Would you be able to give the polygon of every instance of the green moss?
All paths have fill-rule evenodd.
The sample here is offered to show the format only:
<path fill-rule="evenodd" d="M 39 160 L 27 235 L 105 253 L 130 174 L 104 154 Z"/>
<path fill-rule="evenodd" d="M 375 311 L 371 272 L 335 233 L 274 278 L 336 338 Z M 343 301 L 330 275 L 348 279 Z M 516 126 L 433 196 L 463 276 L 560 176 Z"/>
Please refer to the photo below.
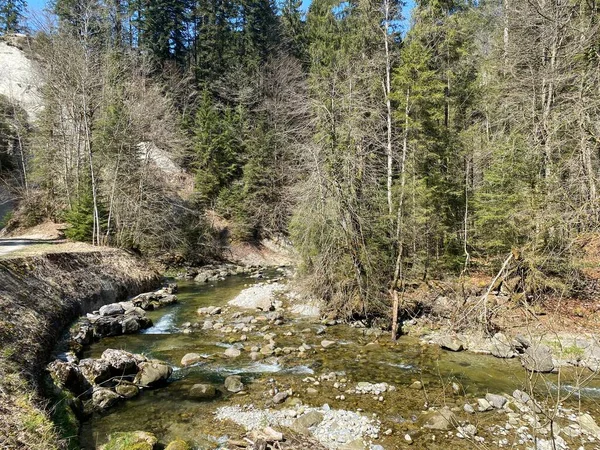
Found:
<path fill-rule="evenodd" d="M 152 434 L 138 431 L 133 432 L 120 432 L 111 434 L 108 443 L 101 448 L 104 450 L 153 450 L 155 444 L 158 440 Z"/>

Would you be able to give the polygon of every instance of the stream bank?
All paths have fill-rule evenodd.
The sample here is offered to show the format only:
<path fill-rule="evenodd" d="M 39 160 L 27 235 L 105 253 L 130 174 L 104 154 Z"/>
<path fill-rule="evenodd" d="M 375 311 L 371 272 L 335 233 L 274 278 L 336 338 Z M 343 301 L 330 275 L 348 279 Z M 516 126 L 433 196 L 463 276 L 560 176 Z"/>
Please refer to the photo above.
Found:
<path fill-rule="evenodd" d="M 153 288 L 160 282 L 160 275 L 139 259 L 121 250 L 105 249 L 94 252 L 82 253 L 54 253 L 35 256 L 0 259 L 0 379 L 0 447 L 12 449 L 35 449 L 46 450 L 59 447 L 58 437 L 41 397 L 41 373 L 53 348 L 66 327 L 76 318 L 101 306 Z"/>

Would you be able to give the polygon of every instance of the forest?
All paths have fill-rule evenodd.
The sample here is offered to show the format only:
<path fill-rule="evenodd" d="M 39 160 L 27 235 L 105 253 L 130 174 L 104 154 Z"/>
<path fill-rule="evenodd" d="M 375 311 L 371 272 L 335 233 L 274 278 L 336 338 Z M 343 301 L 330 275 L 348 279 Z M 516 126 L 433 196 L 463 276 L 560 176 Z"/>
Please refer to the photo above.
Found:
<path fill-rule="evenodd" d="M 576 295 L 583 291 L 580 258 L 582 245 L 597 234 L 599 219 L 597 176 L 600 166 L 600 4 L 595 0 L 417 0 L 408 25 L 401 16 L 402 0 L 313 0 L 306 10 L 298 0 L 55 0 L 35 30 L 30 49 L 43 74 L 43 110 L 34 120 L 6 98 L 0 99 L 0 168 L 2 180 L 20 199 L 20 210 L 12 220 L 29 227 L 48 219 L 69 223 L 66 233 L 70 239 L 131 249 L 146 255 L 180 255 L 187 261 L 206 261 L 219 256 L 220 244 L 208 218 L 217 215 L 230 223 L 231 240 L 253 242 L 278 235 L 290 240 L 297 253 L 307 289 L 346 316 L 371 317 L 397 310 L 405 292 L 418 282 L 497 271 L 509 257 L 519 261 L 526 302 L 541 294 Z M 0 1 L 0 33 L 25 32 L 23 0 Z M 175 162 L 182 171 L 168 176 L 192 180 L 179 185 L 167 182 L 151 152 Z"/>

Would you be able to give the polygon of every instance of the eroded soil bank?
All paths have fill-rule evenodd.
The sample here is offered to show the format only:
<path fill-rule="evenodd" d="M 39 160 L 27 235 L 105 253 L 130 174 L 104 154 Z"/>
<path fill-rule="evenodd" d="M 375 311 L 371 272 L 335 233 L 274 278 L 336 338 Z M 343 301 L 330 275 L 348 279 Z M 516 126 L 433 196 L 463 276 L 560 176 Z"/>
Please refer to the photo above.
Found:
<path fill-rule="evenodd" d="M 25 257 L 0 259 L 0 448 L 52 449 L 57 447 L 57 435 L 39 396 L 40 372 L 62 332 L 77 317 L 101 306 L 156 287 L 160 280 L 159 274 L 137 258 L 119 249 L 84 253 L 57 253 Z"/>

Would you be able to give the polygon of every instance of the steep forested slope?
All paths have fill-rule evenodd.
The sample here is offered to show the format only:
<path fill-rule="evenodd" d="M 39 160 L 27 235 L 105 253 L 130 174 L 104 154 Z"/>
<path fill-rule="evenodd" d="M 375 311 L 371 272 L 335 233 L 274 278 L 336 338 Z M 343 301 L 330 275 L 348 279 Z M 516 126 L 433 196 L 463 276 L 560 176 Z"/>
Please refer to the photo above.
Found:
<path fill-rule="evenodd" d="M 23 220 L 33 223 L 48 217 L 70 223 L 69 237 L 104 245 L 117 245 L 152 253 L 159 250 L 198 259 L 218 255 L 219 238 L 206 221 L 207 210 L 230 222 L 232 239 L 249 241 L 280 234 L 292 237 L 309 290 L 343 313 L 370 317 L 396 310 L 406 290 L 423 280 L 484 272 L 489 278 L 509 259 L 505 274 L 519 274 L 517 301 L 531 302 L 547 294 L 570 295 L 580 293 L 586 278 L 577 263 L 580 241 L 597 232 L 598 216 L 599 6 L 590 1 L 512 2 L 449 0 L 417 0 L 410 26 L 401 31 L 401 1 L 357 1 L 313 0 L 305 14 L 299 1 L 184 1 L 117 2 L 57 0 L 52 8 L 56 18 L 37 33 L 34 49 L 45 77 L 44 111 L 23 137 L 19 153 L 5 148 L 6 155 L 24 155 L 15 187 L 23 196 Z M 148 154 L 149 147 L 183 168 L 182 177 L 194 178 L 193 188 L 173 188 Z"/>

